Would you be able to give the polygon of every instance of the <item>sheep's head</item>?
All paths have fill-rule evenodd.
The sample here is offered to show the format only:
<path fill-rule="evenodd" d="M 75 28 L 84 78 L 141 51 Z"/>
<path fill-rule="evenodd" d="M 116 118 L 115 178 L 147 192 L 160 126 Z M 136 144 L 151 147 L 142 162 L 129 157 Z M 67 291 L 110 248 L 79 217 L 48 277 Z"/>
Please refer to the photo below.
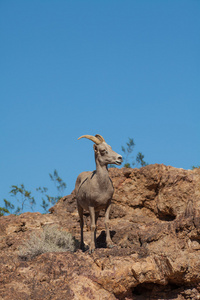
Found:
<path fill-rule="evenodd" d="M 105 165 L 112 164 L 121 165 L 122 161 L 122 156 L 113 151 L 111 147 L 107 144 L 102 136 L 97 134 L 98 135 L 93 136 L 89 135 L 83 135 L 78 139 L 85 138 L 89 139 L 95 143 L 94 145 L 95 157 L 98 161 L 102 166 Z"/>

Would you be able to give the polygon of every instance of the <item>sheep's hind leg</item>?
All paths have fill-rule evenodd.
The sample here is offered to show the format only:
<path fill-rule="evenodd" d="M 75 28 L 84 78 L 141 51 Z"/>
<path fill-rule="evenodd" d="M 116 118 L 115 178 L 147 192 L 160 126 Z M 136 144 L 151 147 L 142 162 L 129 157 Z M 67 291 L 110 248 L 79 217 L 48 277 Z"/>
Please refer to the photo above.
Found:
<path fill-rule="evenodd" d="M 111 206 L 111 202 L 110 200 L 106 208 L 105 213 L 105 221 L 106 237 L 106 241 L 107 247 L 111 248 L 114 247 L 114 244 L 111 239 L 110 235 L 109 224 L 109 217 Z"/>
<path fill-rule="evenodd" d="M 96 239 L 95 241 L 96 235 L 96 231 L 95 212 L 94 207 L 91 207 L 90 205 L 89 210 L 90 215 L 91 227 L 91 240 L 90 249 L 90 253 L 94 252 L 95 248 Z"/>
<path fill-rule="evenodd" d="M 84 250 L 84 246 L 83 235 L 83 228 L 84 224 L 83 219 L 83 209 L 79 204 L 78 207 L 78 211 L 80 219 L 81 236 L 81 240 L 80 247 L 81 250 Z"/>
<path fill-rule="evenodd" d="M 95 213 L 95 224 L 96 226 L 94 235 L 95 247 L 96 249 L 97 247 L 96 237 L 97 227 L 97 222 L 99 215 L 99 213 L 101 212 L 97 211 Z"/>

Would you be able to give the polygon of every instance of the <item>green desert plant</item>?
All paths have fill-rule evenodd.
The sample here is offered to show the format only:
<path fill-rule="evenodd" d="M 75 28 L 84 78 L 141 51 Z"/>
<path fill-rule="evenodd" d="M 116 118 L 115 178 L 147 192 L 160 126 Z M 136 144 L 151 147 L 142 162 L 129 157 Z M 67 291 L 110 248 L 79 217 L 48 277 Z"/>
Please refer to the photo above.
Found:
<path fill-rule="evenodd" d="M 196 169 L 200 169 L 200 166 L 192 166 L 192 170 Z"/>
<path fill-rule="evenodd" d="M 63 230 L 59 230 L 57 226 L 45 226 L 42 233 L 34 234 L 30 237 L 30 239 L 20 246 L 19 251 L 19 257 L 24 260 L 27 260 L 32 259 L 37 256 L 44 253 L 51 252 L 63 252 L 67 251 L 74 252 L 78 247 L 78 243 L 76 239 L 70 233 Z"/>
<path fill-rule="evenodd" d="M 122 152 L 124 153 L 123 158 L 124 164 L 123 166 L 130 169 L 131 165 L 133 166 L 137 165 L 138 167 L 140 166 L 142 167 L 147 165 L 149 164 L 144 161 L 144 156 L 140 151 L 137 155 L 135 160 L 136 160 L 136 162 L 134 161 L 130 162 L 130 159 L 132 159 L 135 157 L 130 157 L 130 156 L 134 150 L 135 144 L 133 138 L 127 138 L 129 139 L 127 143 L 126 142 L 126 147 L 122 146 Z"/>
<path fill-rule="evenodd" d="M 9 214 L 10 213 L 9 210 L 4 207 L 0 207 L 0 216 L 4 216 L 5 214 Z"/>
<path fill-rule="evenodd" d="M 20 206 L 18 206 L 15 212 L 15 214 L 19 214 L 23 212 L 24 208 L 27 207 L 31 209 L 33 212 L 33 208 L 36 203 L 36 202 L 30 191 L 26 190 L 24 184 L 19 185 L 21 186 L 14 185 L 13 184 L 11 188 L 10 194 L 15 197 L 18 203 L 20 203 Z M 14 209 L 14 204 L 13 207 Z"/>
<path fill-rule="evenodd" d="M 42 194 L 42 204 L 41 206 L 44 210 L 47 214 L 49 205 L 54 205 L 58 202 L 60 198 L 62 198 L 64 194 L 64 190 L 65 190 L 67 185 L 66 184 L 60 177 L 58 174 L 57 170 L 55 169 L 53 174 L 49 173 L 50 178 L 51 180 L 54 184 L 59 194 L 57 196 L 53 197 L 49 195 L 48 194 L 48 188 L 46 187 L 40 187 L 36 189 L 36 190 Z"/>
<path fill-rule="evenodd" d="M 17 208 L 9 201 L 5 199 L 3 199 L 4 203 L 4 205 L 0 207 L 0 216 L 3 216 L 12 213 L 18 215 L 24 212 L 24 209 L 30 209 L 33 211 L 36 204 L 36 201 L 34 196 L 32 196 L 32 192 L 27 190 L 23 184 L 19 185 L 12 185 L 9 193 L 18 203 L 19 204 Z M 54 184 L 57 190 L 58 194 L 57 196 L 50 196 L 48 193 L 48 188 L 46 187 L 42 187 L 36 188 L 36 191 L 40 193 L 42 197 L 40 197 L 42 202 L 41 206 L 46 214 L 47 212 L 48 214 L 48 209 L 50 205 L 55 205 L 59 200 L 59 199 L 63 197 L 65 189 L 66 189 L 66 184 L 61 178 L 58 174 L 57 170 L 55 169 L 53 174 L 49 174 L 51 180 Z"/>

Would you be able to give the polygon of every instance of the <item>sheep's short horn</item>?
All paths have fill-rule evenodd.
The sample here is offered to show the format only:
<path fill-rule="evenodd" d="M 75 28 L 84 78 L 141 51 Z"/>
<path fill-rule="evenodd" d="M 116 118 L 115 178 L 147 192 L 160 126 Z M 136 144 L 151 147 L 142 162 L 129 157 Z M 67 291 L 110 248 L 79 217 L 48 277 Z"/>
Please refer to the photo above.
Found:
<path fill-rule="evenodd" d="M 99 144 L 103 142 L 98 138 L 95 136 L 88 135 L 84 135 L 80 137 L 79 136 L 78 140 L 82 138 L 86 138 L 92 141 L 96 144 L 98 145 Z"/>
<path fill-rule="evenodd" d="M 105 142 L 104 138 L 100 135 L 98 134 L 96 134 L 95 137 L 97 137 L 101 142 Z"/>

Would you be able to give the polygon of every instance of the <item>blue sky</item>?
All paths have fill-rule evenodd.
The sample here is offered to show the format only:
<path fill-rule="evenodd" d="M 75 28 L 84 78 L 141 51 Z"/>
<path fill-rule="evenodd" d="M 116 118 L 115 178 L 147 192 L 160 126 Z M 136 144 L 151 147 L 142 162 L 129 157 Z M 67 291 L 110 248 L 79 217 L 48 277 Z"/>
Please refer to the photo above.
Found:
<path fill-rule="evenodd" d="M 32 191 L 39 186 L 49 186 L 51 193 L 55 192 L 49 179 L 49 175 L 55 168 L 67 185 L 66 194 L 70 194 L 73 189 L 77 175 L 81 172 L 95 169 L 92 142 L 85 139 L 78 141 L 78 137 L 84 134 L 101 134 L 116 152 L 121 153 L 121 146 L 126 144 L 128 137 L 134 138 L 135 144 L 134 156 L 140 150 L 149 164 L 161 163 L 179 168 L 190 169 L 192 165 L 200 165 L 200 58 L 200 1 L 195 0 L 141 1 L 131 0 L 73 1 L 63 0 L 6 1 L 0 0 L 0 80 L 1 84 L 0 95 L 0 207 L 4 198 L 16 202 L 9 195 L 11 185 L 24 184 L 27 189 Z M 35 210 L 42 211 L 38 198 L 38 203 Z"/>

